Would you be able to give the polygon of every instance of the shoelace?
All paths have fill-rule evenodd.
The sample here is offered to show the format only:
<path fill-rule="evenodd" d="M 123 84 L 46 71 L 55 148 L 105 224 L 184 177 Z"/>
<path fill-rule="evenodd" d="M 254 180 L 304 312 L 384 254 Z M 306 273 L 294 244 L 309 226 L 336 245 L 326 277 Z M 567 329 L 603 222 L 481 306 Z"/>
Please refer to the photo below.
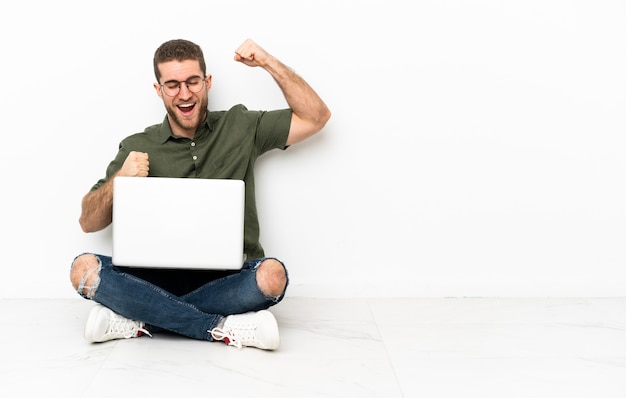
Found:
<path fill-rule="evenodd" d="M 151 337 L 153 336 L 144 328 L 140 322 L 131 320 L 123 317 L 117 314 L 112 314 L 109 324 L 109 328 L 105 334 L 112 334 L 118 336 L 122 336 L 125 338 L 129 338 L 139 336 L 140 332 L 146 334 Z"/>
<path fill-rule="evenodd" d="M 235 327 L 221 328 L 214 328 L 213 330 L 209 331 L 214 339 L 219 340 L 224 340 L 229 345 L 233 345 L 240 349 L 245 343 L 257 341 L 255 333 L 256 327 L 251 324 L 245 325 L 244 323 L 236 326 L 237 331 L 235 334 Z"/>

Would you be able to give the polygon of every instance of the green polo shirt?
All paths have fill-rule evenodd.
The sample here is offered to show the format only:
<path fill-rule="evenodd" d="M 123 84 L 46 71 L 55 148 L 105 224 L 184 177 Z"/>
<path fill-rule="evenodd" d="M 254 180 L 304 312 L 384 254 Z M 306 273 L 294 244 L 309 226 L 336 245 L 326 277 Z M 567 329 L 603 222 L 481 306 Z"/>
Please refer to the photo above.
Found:
<path fill-rule="evenodd" d="M 200 126 L 193 139 L 173 136 L 167 117 L 161 123 L 146 128 L 143 132 L 132 135 L 121 141 L 118 154 L 106 169 L 106 177 L 98 181 L 91 189 L 96 190 L 118 171 L 131 151 L 139 151 L 149 153 L 149 176 L 162 177 L 238 179 L 245 181 L 245 192 L 244 251 L 248 259 L 263 257 L 264 251 L 259 241 L 259 225 L 255 197 L 254 167 L 257 157 L 272 149 L 285 149 L 289 130 L 292 112 L 288 109 L 269 111 L 249 111 L 244 105 L 237 105 L 226 111 L 209 111 L 206 122 Z M 178 211 L 175 203 L 171 211 Z M 191 206 L 202 206 L 201 202 Z"/>

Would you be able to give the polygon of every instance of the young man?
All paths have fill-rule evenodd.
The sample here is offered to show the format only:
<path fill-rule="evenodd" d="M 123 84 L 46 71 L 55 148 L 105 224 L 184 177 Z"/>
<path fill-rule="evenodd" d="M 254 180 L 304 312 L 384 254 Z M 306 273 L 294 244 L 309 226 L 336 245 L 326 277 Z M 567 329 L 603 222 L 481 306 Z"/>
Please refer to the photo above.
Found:
<path fill-rule="evenodd" d="M 289 108 L 270 111 L 251 111 L 241 104 L 226 111 L 208 111 L 208 95 L 213 77 L 207 73 L 203 53 L 199 46 L 187 40 L 171 40 L 161 45 L 154 54 L 155 90 L 164 103 L 167 114 L 163 122 L 122 140 L 117 156 L 108 166 L 105 177 L 99 180 L 83 198 L 79 223 L 85 232 L 99 231 L 112 223 L 113 179 L 118 176 L 150 177 L 223 178 L 244 180 L 246 189 L 244 252 L 247 259 L 239 272 L 141 269 L 125 267 L 121 264 L 112 264 L 111 257 L 93 253 L 83 253 L 74 259 L 70 273 L 71 284 L 81 296 L 99 303 L 91 311 L 83 334 L 90 343 L 133 337 L 160 331 L 168 331 L 192 338 L 212 341 L 221 340 L 236 347 L 251 346 L 263 349 L 277 349 L 280 340 L 276 320 L 267 309 L 283 299 L 288 283 L 288 274 L 282 262 L 266 256 L 259 240 L 259 226 L 255 200 L 254 167 L 257 157 L 273 148 L 285 149 L 320 131 L 330 118 L 330 111 L 313 89 L 299 76 L 249 38 L 235 52 L 234 60 L 249 66 L 263 68 L 272 76 L 284 94 Z M 173 204 L 171 211 L 178 211 L 177 206 L 202 206 L 191 198 L 189 203 Z"/>

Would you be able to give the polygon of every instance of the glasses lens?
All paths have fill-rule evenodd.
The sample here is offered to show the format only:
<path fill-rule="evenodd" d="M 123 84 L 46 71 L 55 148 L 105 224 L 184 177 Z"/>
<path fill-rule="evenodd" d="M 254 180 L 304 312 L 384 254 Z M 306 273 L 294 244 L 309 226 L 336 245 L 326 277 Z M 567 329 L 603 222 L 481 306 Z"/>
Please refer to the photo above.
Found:
<path fill-rule="evenodd" d="M 202 77 L 195 76 L 186 81 L 187 88 L 191 91 L 191 92 L 196 93 L 202 90 L 204 83 L 204 79 L 200 78 Z"/>
<path fill-rule="evenodd" d="M 177 95 L 180 90 L 180 83 L 176 81 L 171 81 L 173 82 L 167 82 L 162 85 L 164 92 L 169 96 L 173 96 Z"/>

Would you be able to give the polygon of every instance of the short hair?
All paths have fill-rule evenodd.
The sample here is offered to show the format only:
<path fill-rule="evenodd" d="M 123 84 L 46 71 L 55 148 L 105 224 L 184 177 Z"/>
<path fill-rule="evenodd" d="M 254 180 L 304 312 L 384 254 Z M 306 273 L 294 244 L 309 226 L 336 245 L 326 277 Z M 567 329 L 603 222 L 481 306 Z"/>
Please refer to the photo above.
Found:
<path fill-rule="evenodd" d="M 161 74 L 157 66 L 162 63 L 175 60 L 177 61 L 194 60 L 198 61 L 203 74 L 206 75 L 206 65 L 202 49 L 196 44 L 190 41 L 182 39 L 175 39 L 163 43 L 155 52 L 153 62 L 155 76 L 158 83 L 160 80 Z"/>

